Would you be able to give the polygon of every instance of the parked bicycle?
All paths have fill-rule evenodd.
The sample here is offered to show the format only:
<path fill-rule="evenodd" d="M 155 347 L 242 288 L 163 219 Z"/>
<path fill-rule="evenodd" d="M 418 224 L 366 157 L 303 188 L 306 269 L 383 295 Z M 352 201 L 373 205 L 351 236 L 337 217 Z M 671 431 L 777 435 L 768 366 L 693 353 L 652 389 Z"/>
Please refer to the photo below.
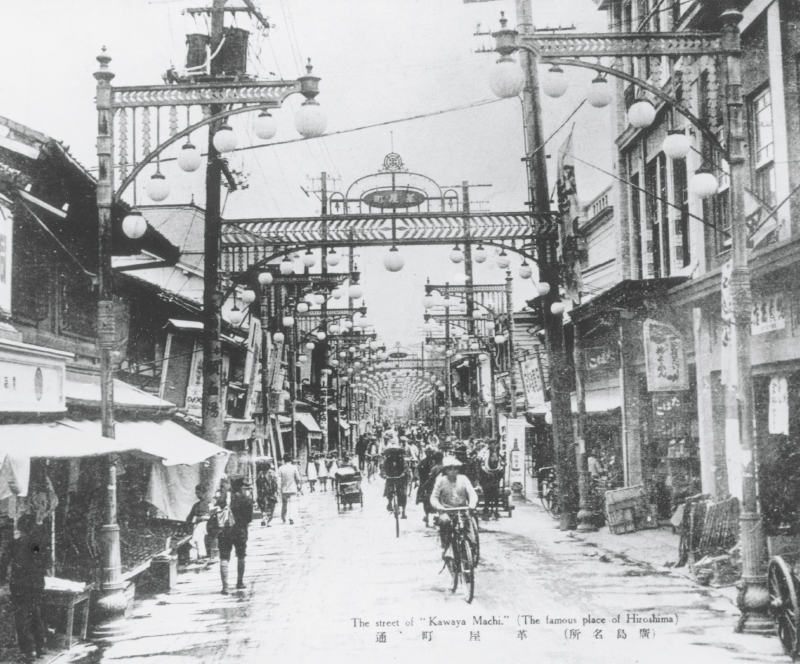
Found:
<path fill-rule="evenodd" d="M 468 536 L 468 521 L 475 518 L 472 510 L 468 507 L 459 507 L 455 508 L 444 508 L 443 512 L 452 512 L 454 518 L 451 518 L 451 535 L 450 550 L 452 550 L 452 557 L 445 557 L 445 565 L 450 572 L 452 579 L 451 592 L 455 593 L 460 583 L 466 602 L 471 603 L 474 597 L 475 584 L 476 558 L 474 544 Z M 473 528 L 477 521 L 473 520 Z"/>
<path fill-rule="evenodd" d="M 545 511 L 555 519 L 560 518 L 560 509 L 558 497 L 558 487 L 555 466 L 548 466 L 540 469 L 538 473 L 538 491 L 541 504 Z"/>

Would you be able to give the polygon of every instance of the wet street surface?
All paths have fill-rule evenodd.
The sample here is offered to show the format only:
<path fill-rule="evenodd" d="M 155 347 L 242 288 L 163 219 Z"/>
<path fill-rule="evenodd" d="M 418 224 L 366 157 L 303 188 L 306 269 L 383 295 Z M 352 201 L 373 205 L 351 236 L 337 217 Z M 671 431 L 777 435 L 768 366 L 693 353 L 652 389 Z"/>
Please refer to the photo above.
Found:
<path fill-rule="evenodd" d="M 333 492 L 306 493 L 300 500 L 300 519 L 293 526 L 281 524 L 279 516 L 268 529 L 256 521 L 251 525 L 245 589 L 221 596 L 218 567 L 180 574 L 173 592 L 137 602 L 129 633 L 100 648 L 85 645 L 56 660 L 89 664 L 114 661 L 155 664 L 291 662 L 500 662 L 509 657 L 548 662 L 787 662 L 776 637 L 733 634 L 737 610 L 727 599 L 665 569 L 659 570 L 610 554 L 558 530 L 553 521 L 534 504 L 518 505 L 512 517 L 481 524 L 481 563 L 477 570 L 475 600 L 468 605 L 460 592 L 450 592 L 450 577 L 443 568 L 435 531 L 423 525 L 421 506 L 410 506 L 398 539 L 382 496 L 382 482 L 364 483 L 364 505 L 338 512 Z M 231 585 L 235 585 L 235 563 L 231 563 Z"/>

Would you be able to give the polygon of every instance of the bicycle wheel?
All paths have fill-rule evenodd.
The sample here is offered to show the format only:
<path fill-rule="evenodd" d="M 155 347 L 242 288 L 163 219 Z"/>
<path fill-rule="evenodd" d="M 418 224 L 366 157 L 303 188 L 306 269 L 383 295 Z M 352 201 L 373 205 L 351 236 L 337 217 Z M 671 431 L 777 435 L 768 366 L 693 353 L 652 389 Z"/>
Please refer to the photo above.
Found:
<path fill-rule="evenodd" d="M 396 527 L 396 537 L 399 538 L 400 534 L 400 510 L 397 496 L 396 493 L 393 497 L 392 502 L 395 521 Z"/>
<path fill-rule="evenodd" d="M 542 505 L 546 512 L 554 518 L 557 518 L 558 504 L 554 481 L 546 478 L 542 480 L 540 499 Z"/>
<path fill-rule="evenodd" d="M 471 603 L 474 597 L 475 573 L 475 565 L 472 544 L 465 536 L 460 543 L 459 561 L 462 590 L 467 603 Z"/>
<path fill-rule="evenodd" d="M 451 592 L 455 593 L 457 589 L 460 575 L 460 569 L 458 561 L 458 554 L 455 546 L 452 546 L 453 553 L 453 557 L 445 560 L 445 563 L 451 573 L 452 581 Z"/>
<path fill-rule="evenodd" d="M 471 520 L 475 537 L 475 542 L 471 544 L 473 545 L 474 562 L 474 566 L 477 567 L 480 561 L 480 538 L 479 523 L 478 519 L 474 515 L 470 515 Z"/>

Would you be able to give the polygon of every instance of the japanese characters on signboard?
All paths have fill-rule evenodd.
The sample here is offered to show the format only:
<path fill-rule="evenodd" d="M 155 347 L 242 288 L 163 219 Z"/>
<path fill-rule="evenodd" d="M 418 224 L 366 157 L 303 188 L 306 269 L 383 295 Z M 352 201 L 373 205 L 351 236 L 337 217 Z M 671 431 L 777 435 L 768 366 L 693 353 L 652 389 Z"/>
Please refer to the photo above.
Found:
<path fill-rule="evenodd" d="M 201 342 L 195 342 L 192 357 L 186 393 L 185 407 L 188 413 L 198 417 L 202 416 L 203 392 L 203 354 Z"/>
<path fill-rule="evenodd" d="M 0 311 L 7 314 L 11 313 L 12 237 L 13 222 L 10 208 L 5 205 L 0 198 Z"/>
<path fill-rule="evenodd" d="M 585 369 L 588 377 L 600 376 L 607 374 L 615 374 L 619 369 L 619 357 L 618 348 L 614 345 L 605 345 L 603 346 L 584 348 L 584 359 Z"/>
<path fill-rule="evenodd" d="M 721 318 L 722 326 L 720 344 L 721 342 L 721 384 L 733 386 L 738 384 L 736 357 L 736 328 L 733 323 L 733 309 L 731 289 L 732 261 L 728 260 L 722 267 L 721 276 Z"/>
<path fill-rule="evenodd" d="M 535 356 L 525 359 L 519 363 L 526 401 L 528 407 L 542 404 L 546 401 L 544 385 L 539 358 Z"/>
<path fill-rule="evenodd" d="M 778 434 L 789 435 L 789 411 L 788 388 L 788 382 L 786 376 L 773 376 L 770 381 L 769 390 L 769 416 L 768 429 L 770 434 Z"/>
<path fill-rule="evenodd" d="M 786 329 L 786 319 L 785 304 L 787 301 L 783 293 L 777 293 L 772 295 L 760 298 L 754 299 L 751 314 L 751 334 L 755 336 L 778 330 Z"/>
<path fill-rule="evenodd" d="M 650 319 L 643 323 L 643 331 L 648 392 L 687 390 L 689 386 L 682 335 L 671 325 Z"/>

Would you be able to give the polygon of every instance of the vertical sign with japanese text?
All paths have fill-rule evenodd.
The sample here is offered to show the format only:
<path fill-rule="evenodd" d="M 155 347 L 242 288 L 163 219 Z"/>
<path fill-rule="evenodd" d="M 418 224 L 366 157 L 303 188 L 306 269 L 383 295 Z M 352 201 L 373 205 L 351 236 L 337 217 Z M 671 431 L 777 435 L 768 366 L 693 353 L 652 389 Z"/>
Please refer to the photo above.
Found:
<path fill-rule="evenodd" d="M 731 290 L 732 261 L 728 260 L 723 266 L 721 274 L 721 318 L 722 326 L 720 342 L 721 352 L 721 384 L 733 386 L 738 385 L 736 359 L 736 330 L 733 319 L 733 310 Z"/>
<path fill-rule="evenodd" d="M 650 319 L 643 323 L 643 331 L 647 384 L 647 388 L 650 392 L 687 390 L 689 386 L 682 335 L 671 325 Z"/>
<path fill-rule="evenodd" d="M 773 376 L 770 381 L 769 388 L 769 418 L 768 429 L 770 434 L 778 434 L 789 435 L 789 414 L 788 391 L 788 382 L 786 376 Z"/>
<path fill-rule="evenodd" d="M 528 408 L 542 404 L 546 401 L 544 385 L 539 358 L 535 356 L 519 362 L 520 372 L 524 389 L 526 402 Z"/>
<path fill-rule="evenodd" d="M 507 432 L 506 430 L 507 442 L 506 440 L 508 484 L 513 492 L 524 496 L 526 492 L 525 453 L 525 435 L 527 423 L 523 417 L 514 419 L 508 418 L 506 422 Z"/>
<path fill-rule="evenodd" d="M 7 314 L 11 314 L 11 292 L 12 260 L 12 239 L 13 221 L 10 207 L 6 206 L 2 198 L 0 198 L 0 312 Z"/>

